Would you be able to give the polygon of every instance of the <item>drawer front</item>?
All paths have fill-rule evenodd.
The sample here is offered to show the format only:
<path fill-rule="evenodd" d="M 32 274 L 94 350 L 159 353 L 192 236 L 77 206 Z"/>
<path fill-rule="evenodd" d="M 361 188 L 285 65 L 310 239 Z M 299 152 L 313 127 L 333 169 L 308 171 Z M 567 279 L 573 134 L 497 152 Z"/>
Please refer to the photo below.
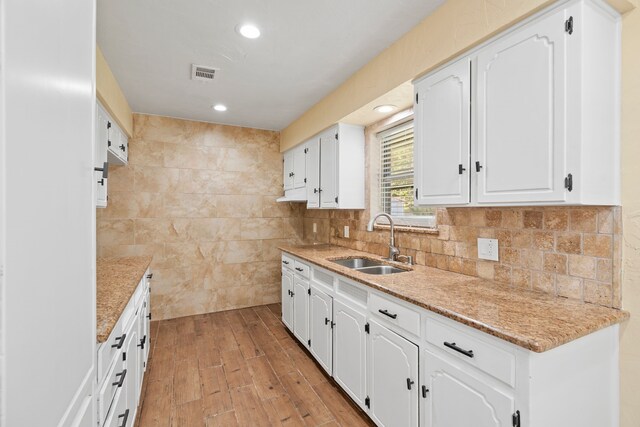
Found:
<path fill-rule="evenodd" d="M 419 312 L 411 309 L 374 293 L 372 293 L 369 300 L 369 306 L 370 310 L 377 318 L 382 319 L 389 324 L 394 325 L 407 331 L 417 336 L 420 336 L 420 316 Z"/>
<path fill-rule="evenodd" d="M 293 270 L 295 261 L 294 260 L 294 259 L 283 253 L 282 256 L 282 264 L 283 268 L 287 268 L 288 269 Z"/>
<path fill-rule="evenodd" d="M 125 389 L 121 388 L 117 392 L 107 419 L 104 425 L 106 427 L 128 427 L 133 426 L 134 420 L 132 419 L 133 411 L 130 411 L 127 407 L 127 401 Z"/>
<path fill-rule="evenodd" d="M 295 273 L 299 275 L 308 279 L 310 276 L 310 267 L 306 264 L 302 263 L 298 261 L 295 261 L 294 267 Z"/>
<path fill-rule="evenodd" d="M 452 356 L 469 364 L 511 386 L 515 386 L 515 355 L 476 336 L 479 332 L 471 331 L 467 333 L 428 317 L 426 327 L 426 337 L 428 342 L 441 349 Z"/>
<path fill-rule="evenodd" d="M 111 366 L 113 361 L 124 346 L 126 336 L 121 339 L 123 332 L 123 325 L 122 318 L 120 318 L 106 341 L 100 345 L 97 351 L 97 369 L 98 383 L 101 383 L 104 379 L 105 375 L 107 375 L 109 367 Z"/>
<path fill-rule="evenodd" d="M 118 390 L 124 388 L 127 373 L 124 367 L 124 363 L 120 363 L 122 351 L 118 357 L 118 360 L 112 366 L 108 376 L 100 386 L 98 393 L 98 418 L 101 426 L 106 419 L 109 409 Z"/>

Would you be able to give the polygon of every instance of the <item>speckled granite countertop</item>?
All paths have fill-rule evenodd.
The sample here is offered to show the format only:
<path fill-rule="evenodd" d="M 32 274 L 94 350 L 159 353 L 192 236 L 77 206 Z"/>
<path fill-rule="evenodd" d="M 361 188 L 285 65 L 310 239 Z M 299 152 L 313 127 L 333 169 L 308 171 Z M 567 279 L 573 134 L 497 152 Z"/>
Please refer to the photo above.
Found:
<path fill-rule="evenodd" d="M 382 276 L 369 275 L 334 263 L 329 260 L 339 258 L 362 257 L 380 259 L 379 256 L 336 246 L 325 245 L 315 246 L 280 246 L 283 251 L 378 290 L 535 352 L 543 352 L 629 318 L 628 312 L 580 302 L 537 292 L 519 289 L 483 279 L 423 266 L 411 266 L 412 271 Z"/>
<path fill-rule="evenodd" d="M 105 342 L 122 313 L 151 262 L 151 256 L 139 256 L 135 257 L 109 258 L 97 258 L 97 283 L 96 306 L 97 325 L 96 330 L 98 343 Z"/>

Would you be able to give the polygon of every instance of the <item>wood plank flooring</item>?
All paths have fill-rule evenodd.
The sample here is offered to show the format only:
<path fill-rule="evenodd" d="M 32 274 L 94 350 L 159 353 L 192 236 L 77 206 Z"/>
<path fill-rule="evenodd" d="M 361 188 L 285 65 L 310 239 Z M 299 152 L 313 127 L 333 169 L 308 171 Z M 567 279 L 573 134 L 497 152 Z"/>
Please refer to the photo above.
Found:
<path fill-rule="evenodd" d="M 303 347 L 288 332 L 280 320 L 280 304 L 268 305 L 161 321 L 152 323 L 149 366 L 143 387 L 137 425 L 141 427 L 286 426 L 374 426 L 364 413 L 343 393 Z"/>

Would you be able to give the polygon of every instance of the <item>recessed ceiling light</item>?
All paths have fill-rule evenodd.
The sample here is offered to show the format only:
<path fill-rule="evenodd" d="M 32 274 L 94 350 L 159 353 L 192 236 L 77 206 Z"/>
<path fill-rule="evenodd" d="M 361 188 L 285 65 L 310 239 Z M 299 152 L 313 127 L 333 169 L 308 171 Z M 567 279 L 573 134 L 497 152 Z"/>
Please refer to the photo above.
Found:
<path fill-rule="evenodd" d="M 214 110 L 217 111 L 222 112 L 227 111 L 227 107 L 225 105 L 221 104 L 215 104 L 213 107 Z"/>
<path fill-rule="evenodd" d="M 259 29 L 254 25 L 250 24 L 243 24 L 237 28 L 237 31 L 243 36 L 250 39 L 254 39 L 259 37 L 261 33 Z"/>
<path fill-rule="evenodd" d="M 375 107 L 374 109 L 376 112 L 383 113 L 388 113 L 393 111 L 398 108 L 394 105 L 389 105 L 391 104 L 387 105 L 380 105 Z"/>

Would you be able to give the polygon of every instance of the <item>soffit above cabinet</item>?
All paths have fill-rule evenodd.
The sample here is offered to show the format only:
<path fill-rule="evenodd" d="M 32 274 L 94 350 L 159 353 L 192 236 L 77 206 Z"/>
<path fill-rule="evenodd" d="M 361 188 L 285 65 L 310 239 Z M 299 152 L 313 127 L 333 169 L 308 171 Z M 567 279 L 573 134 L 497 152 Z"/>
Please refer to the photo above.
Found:
<path fill-rule="evenodd" d="M 383 0 L 367 0 L 308 2 L 289 0 L 275 2 L 222 0 L 216 2 L 197 0 L 191 2 L 104 0 L 98 2 L 97 21 L 97 40 L 134 111 L 190 119 L 269 129 L 281 129 L 337 87 L 351 75 L 421 21 L 441 4 L 443 0 L 405 0 L 390 2 Z M 190 80 L 191 64 L 206 65 L 220 69 L 211 83 Z M 261 30 L 261 37 L 253 40 L 244 39 L 235 30 L 236 25 L 252 22 Z M 217 102 L 227 104 L 228 110 L 223 114 L 214 112 L 210 107 Z"/>

